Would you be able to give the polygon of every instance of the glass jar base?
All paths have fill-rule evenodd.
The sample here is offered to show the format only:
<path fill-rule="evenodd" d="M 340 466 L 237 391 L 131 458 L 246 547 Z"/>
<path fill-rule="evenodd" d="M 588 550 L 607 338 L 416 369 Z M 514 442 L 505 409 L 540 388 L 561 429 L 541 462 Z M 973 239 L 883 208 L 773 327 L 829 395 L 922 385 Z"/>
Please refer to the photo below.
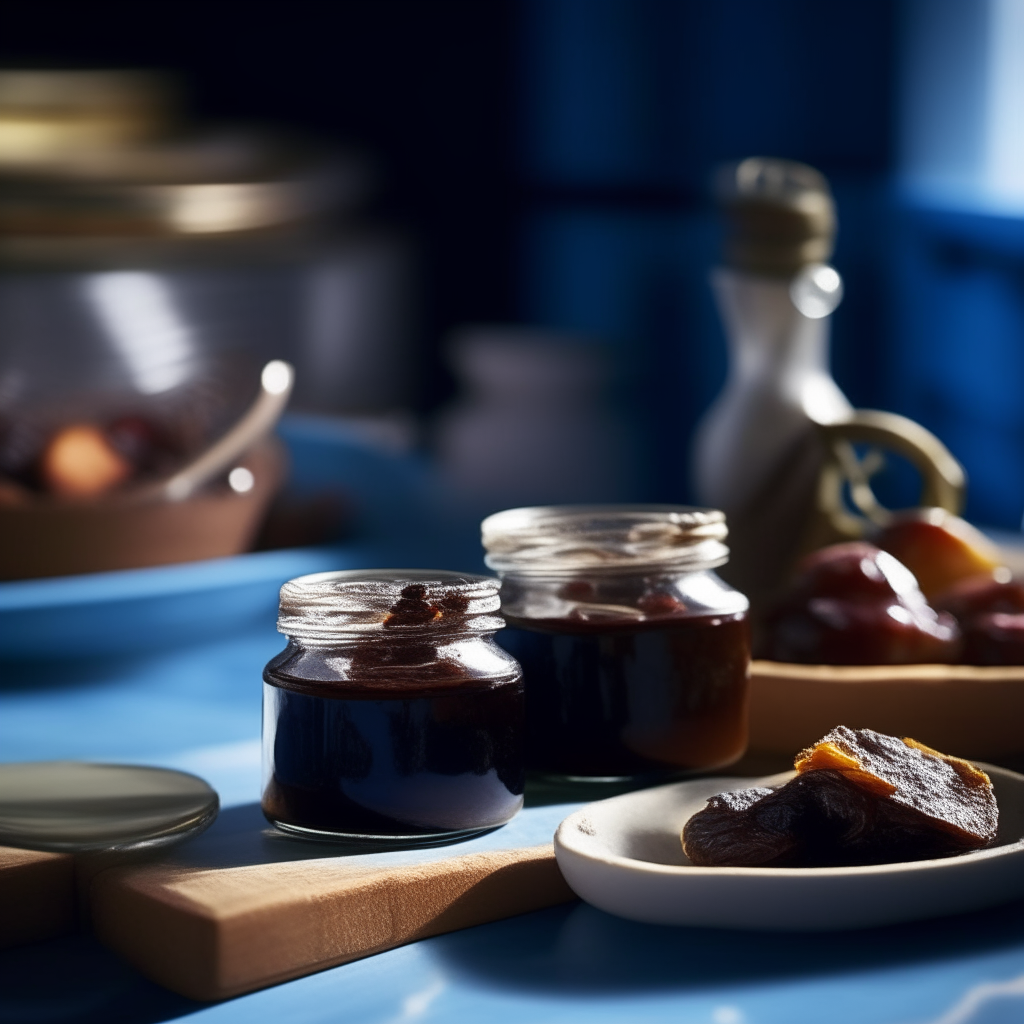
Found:
<path fill-rule="evenodd" d="M 630 775 L 600 776 L 584 776 L 542 771 L 527 771 L 527 807 L 564 802 L 586 802 L 603 799 L 624 793 L 666 784 L 692 777 L 696 772 L 683 770 L 679 771 L 662 771 Z"/>
<path fill-rule="evenodd" d="M 395 834 L 383 835 L 313 829 L 286 823 L 268 817 L 268 821 L 286 837 L 339 845 L 350 845 L 366 848 L 425 847 L 445 845 L 458 842 L 494 831 L 505 823 L 470 829 L 429 833 Z"/>

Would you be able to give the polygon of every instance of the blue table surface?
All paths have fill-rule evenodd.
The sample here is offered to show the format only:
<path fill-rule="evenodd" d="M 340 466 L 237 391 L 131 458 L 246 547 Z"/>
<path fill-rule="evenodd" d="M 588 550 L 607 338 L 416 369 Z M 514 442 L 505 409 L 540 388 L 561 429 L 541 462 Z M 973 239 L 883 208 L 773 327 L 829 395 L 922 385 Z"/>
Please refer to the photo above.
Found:
<path fill-rule="evenodd" d="M 200 1005 L 156 987 L 88 937 L 74 936 L 0 953 L 0 1022 L 158 1021 L 185 1018 L 213 1022 L 272 1020 L 370 1022 L 401 1021 L 663 1021 L 726 1024 L 828 1020 L 833 1024 L 957 1024 L 1024 1020 L 1024 904 L 1015 904 L 979 914 L 857 933 L 782 935 L 647 926 L 615 918 L 583 904 L 571 904 L 417 943 L 219 1004 Z M 0 695 L 0 749 L 4 760 L 67 758 L 134 760 L 191 769 L 212 781 L 227 807 L 253 803 L 258 797 L 260 669 L 282 642 L 269 621 L 242 636 L 143 659 L 108 660 L 68 671 L 6 671 Z M 552 829 L 565 808 L 537 808 Z"/>
<path fill-rule="evenodd" d="M 150 1022 L 185 1019 L 219 1024 L 281 1020 L 292 1022 L 482 1022 L 670 1022 L 674 1024 L 785 1024 L 826 1020 L 831 1024 L 973 1024 L 1024 1021 L 1024 902 L 966 916 L 854 933 L 774 934 L 649 926 L 614 918 L 579 902 L 430 939 L 218 1004 L 198 1004 L 154 985 L 85 934 L 0 952 L 0 1023 Z M 0 663 L 0 761 L 70 758 L 131 761 L 180 767 L 203 775 L 218 789 L 225 807 L 251 805 L 258 799 L 261 668 L 283 644 L 266 609 L 218 637 L 150 653 L 128 650 L 112 655 Z M 569 806 L 531 809 L 520 827 L 549 834 Z"/>

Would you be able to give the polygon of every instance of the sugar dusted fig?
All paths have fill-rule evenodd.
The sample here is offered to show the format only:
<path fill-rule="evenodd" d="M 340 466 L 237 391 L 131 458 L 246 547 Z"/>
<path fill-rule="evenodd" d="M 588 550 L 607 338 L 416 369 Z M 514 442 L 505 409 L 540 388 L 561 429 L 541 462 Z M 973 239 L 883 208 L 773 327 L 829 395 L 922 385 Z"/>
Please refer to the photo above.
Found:
<path fill-rule="evenodd" d="M 831 546 L 807 556 L 797 567 L 796 579 L 782 599 L 765 616 L 757 656 L 777 661 L 816 664 L 893 664 L 955 661 L 959 653 L 959 632 L 953 617 L 930 608 L 910 571 L 889 554 L 861 541 Z"/>
<path fill-rule="evenodd" d="M 684 826 L 682 845 L 689 860 L 697 866 L 810 867 L 885 863 L 951 856 L 992 845 L 998 830 L 998 809 L 989 776 L 966 761 L 940 753 L 911 739 L 900 739 L 865 729 L 855 730 L 839 726 L 796 758 L 797 776 L 782 787 L 752 789 L 716 796 Z"/>

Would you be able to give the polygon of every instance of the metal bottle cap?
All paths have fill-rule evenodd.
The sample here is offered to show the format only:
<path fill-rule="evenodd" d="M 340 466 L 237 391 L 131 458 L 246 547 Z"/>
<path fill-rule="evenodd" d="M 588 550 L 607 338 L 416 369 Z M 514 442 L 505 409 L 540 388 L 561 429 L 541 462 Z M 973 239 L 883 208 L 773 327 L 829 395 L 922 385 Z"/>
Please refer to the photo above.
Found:
<path fill-rule="evenodd" d="M 730 226 L 725 244 L 725 261 L 735 269 L 757 274 L 790 277 L 809 264 L 825 264 L 832 254 L 836 229 L 836 218 L 833 198 L 826 178 L 811 166 L 792 161 L 762 157 L 753 157 L 727 166 L 718 173 L 716 193 Z"/>

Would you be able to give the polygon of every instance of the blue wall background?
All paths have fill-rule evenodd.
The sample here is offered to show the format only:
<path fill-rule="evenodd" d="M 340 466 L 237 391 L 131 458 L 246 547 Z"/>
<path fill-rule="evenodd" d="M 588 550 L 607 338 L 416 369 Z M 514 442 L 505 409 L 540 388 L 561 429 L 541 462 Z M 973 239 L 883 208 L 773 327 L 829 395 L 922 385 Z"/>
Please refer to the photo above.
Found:
<path fill-rule="evenodd" d="M 1010 217 L 954 213 L 912 200 L 898 182 L 899 107 L 910 34 L 921 30 L 921 4 L 911 21 L 902 5 L 884 0 L 719 0 L 713 4 L 662 0 L 527 0 L 521 7 L 519 70 L 522 93 L 519 161 L 527 200 L 519 228 L 519 304 L 527 320 L 587 332 L 614 345 L 636 416 L 646 430 L 647 499 L 688 500 L 686 456 L 693 425 L 721 385 L 725 369 L 723 341 L 706 282 L 718 246 L 716 221 L 707 198 L 714 165 L 755 153 L 808 161 L 830 176 L 841 227 L 834 262 L 846 281 L 847 297 L 834 318 L 833 364 L 837 380 L 857 406 L 889 408 L 917 419 L 941 436 L 966 466 L 971 480 L 968 514 L 981 522 L 1016 528 L 1024 508 L 1024 261 L 1024 221 Z M 908 501 L 913 495 L 897 479 L 894 493 Z"/>
<path fill-rule="evenodd" d="M 183 17 L 178 2 L 82 4 L 73 0 L 38 0 L 6 8 L 0 62 L 150 65 L 181 70 L 192 86 L 194 108 L 201 117 L 277 120 L 365 146 L 376 155 L 383 174 L 372 216 L 408 226 L 419 242 L 423 288 L 419 411 L 427 416 L 450 398 L 454 387 L 440 354 L 450 330 L 466 322 L 521 321 L 585 332 L 615 348 L 623 400 L 644 436 L 642 499 L 689 499 L 687 456 L 693 424 L 721 385 L 725 367 L 723 341 L 706 280 L 719 246 L 708 181 L 716 163 L 759 153 L 800 159 L 821 168 L 833 183 L 841 224 L 834 262 L 846 281 L 847 297 L 834 318 L 834 374 L 855 404 L 905 412 L 938 433 L 966 465 L 971 479 L 969 514 L 980 522 L 1016 528 L 1024 505 L 1024 222 L 1019 214 L 974 213 L 908 191 L 900 177 L 901 141 L 943 130 L 944 104 L 971 103 L 982 57 L 987 0 L 455 0 L 262 0 L 239 17 L 237 5 L 208 3 L 199 18 Z M 910 122 L 900 120 L 901 95 L 912 95 Z"/>

